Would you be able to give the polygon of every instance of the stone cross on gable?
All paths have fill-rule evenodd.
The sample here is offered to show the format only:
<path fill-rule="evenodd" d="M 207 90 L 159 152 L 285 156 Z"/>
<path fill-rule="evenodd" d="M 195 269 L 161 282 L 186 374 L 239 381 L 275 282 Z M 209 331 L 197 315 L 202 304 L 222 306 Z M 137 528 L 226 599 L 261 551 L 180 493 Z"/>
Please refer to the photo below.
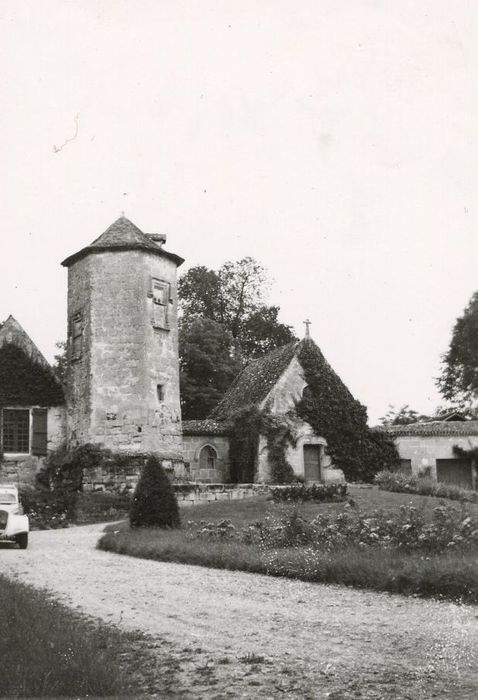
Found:
<path fill-rule="evenodd" d="M 305 336 L 306 338 L 310 338 L 310 333 L 309 326 L 311 325 L 311 321 L 308 319 L 306 319 L 303 323 L 305 324 L 306 328 Z"/>

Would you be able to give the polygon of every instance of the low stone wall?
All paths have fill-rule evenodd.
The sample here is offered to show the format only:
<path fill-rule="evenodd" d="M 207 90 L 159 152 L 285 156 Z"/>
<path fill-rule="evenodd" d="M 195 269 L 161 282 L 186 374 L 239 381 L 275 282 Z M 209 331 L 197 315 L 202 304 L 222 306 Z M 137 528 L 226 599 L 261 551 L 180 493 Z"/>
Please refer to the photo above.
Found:
<path fill-rule="evenodd" d="M 222 501 L 239 500 L 269 493 L 269 486 L 262 484 L 216 484 L 194 483 L 187 483 L 183 484 L 173 484 L 174 489 L 180 506 L 187 506 L 198 505 L 202 503 L 210 503 L 216 501 Z"/>

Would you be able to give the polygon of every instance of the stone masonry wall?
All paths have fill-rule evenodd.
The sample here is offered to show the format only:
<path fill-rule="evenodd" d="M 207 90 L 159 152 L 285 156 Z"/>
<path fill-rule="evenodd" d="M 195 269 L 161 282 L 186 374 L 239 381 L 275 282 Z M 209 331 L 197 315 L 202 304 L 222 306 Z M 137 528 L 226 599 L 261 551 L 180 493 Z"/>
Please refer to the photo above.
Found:
<path fill-rule="evenodd" d="M 431 477 L 437 480 L 436 459 L 452 459 L 456 457 L 453 452 L 453 446 L 457 445 L 465 450 L 469 450 L 474 447 L 478 447 L 478 436 L 397 436 L 394 440 L 401 459 L 407 459 L 411 460 L 412 473 L 417 475 L 423 470 L 429 468 Z"/>
<path fill-rule="evenodd" d="M 0 481 L 12 483 L 34 483 L 35 477 L 38 472 L 44 465 L 48 455 L 59 448 L 65 443 L 66 435 L 66 410 L 64 406 L 53 407 L 48 408 L 47 419 L 47 456 L 36 456 L 31 454 L 14 456 L 5 456 L 0 465 Z"/>
<path fill-rule="evenodd" d="M 67 442 L 72 445 L 82 444 L 89 441 L 91 402 L 91 359 L 90 355 L 91 339 L 91 288 L 92 284 L 91 273 L 91 258 L 87 257 L 80 260 L 74 265 L 68 269 L 68 295 L 67 310 L 68 366 L 66 380 L 67 425 Z M 73 319 L 81 313 L 83 333 L 81 343 L 81 351 L 80 356 L 72 359 L 72 327 Z"/>
<path fill-rule="evenodd" d="M 227 436 L 211 435 L 193 436 L 185 435 L 183 438 L 183 450 L 186 473 L 190 475 L 191 480 L 200 482 L 221 483 L 227 482 L 229 478 L 229 440 Z M 213 447 L 217 455 L 216 469 L 201 469 L 199 459 L 201 449 L 207 445 Z"/>
<path fill-rule="evenodd" d="M 75 400 L 81 404 L 72 410 L 70 435 L 75 434 L 79 441 L 98 443 L 116 451 L 152 451 L 173 459 L 180 457 L 182 447 L 179 384 L 176 265 L 171 260 L 143 251 L 109 251 L 92 254 L 70 267 L 69 314 L 82 305 L 85 322 L 83 358 L 76 370 L 73 362 L 72 383 L 76 384 L 88 372 Z M 152 277 L 169 283 L 171 291 L 167 302 L 168 328 L 153 327 Z M 157 385 L 163 386 L 163 398 L 158 398 Z M 87 272 L 84 280 L 77 265 Z"/>

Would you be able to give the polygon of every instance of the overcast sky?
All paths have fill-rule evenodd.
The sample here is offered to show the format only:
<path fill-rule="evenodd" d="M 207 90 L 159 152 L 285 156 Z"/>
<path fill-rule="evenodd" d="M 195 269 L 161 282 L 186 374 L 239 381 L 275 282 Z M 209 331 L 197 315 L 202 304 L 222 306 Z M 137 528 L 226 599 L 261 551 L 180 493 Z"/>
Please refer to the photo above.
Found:
<path fill-rule="evenodd" d="M 185 267 L 200 264 L 212 267 L 250 255 L 266 266 L 274 280 L 269 300 L 281 306 L 281 318 L 303 336 L 303 319 L 312 319 L 311 334 L 356 397 L 368 406 L 371 423 L 385 412 L 389 403 L 430 411 L 440 402 L 434 383 L 456 319 L 478 286 L 477 261 L 478 177 L 478 3 L 464 0 L 189 0 L 0 0 L 0 101 L 1 204 L 0 321 L 13 314 L 51 361 L 55 342 L 66 334 L 66 272 L 60 261 L 94 240 L 124 211 L 143 231 L 167 233 L 167 249 L 186 257 Z"/>

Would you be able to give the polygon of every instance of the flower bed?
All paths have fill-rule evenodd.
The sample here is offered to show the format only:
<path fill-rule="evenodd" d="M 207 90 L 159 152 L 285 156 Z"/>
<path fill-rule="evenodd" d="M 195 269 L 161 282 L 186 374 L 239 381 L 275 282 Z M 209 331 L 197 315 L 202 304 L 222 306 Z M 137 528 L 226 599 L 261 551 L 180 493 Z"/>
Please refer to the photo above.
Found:
<path fill-rule="evenodd" d="M 429 477 L 412 475 L 401 472 L 393 472 L 385 470 L 376 474 L 375 479 L 375 483 L 383 490 L 394 492 L 411 493 L 455 500 L 478 503 L 478 493 L 475 491 L 468 490 L 455 485 L 438 482 Z"/>
<path fill-rule="evenodd" d="M 478 519 L 449 506 L 441 505 L 434 508 L 431 522 L 425 519 L 423 512 L 413 507 L 401 506 L 398 513 L 391 514 L 378 511 L 371 514 L 358 513 L 349 507 L 339 514 L 321 514 L 309 521 L 303 518 L 295 511 L 280 518 L 270 516 L 242 528 L 236 528 L 228 518 L 216 523 L 201 521 L 199 529 L 193 520 L 187 524 L 190 537 L 218 541 L 236 541 L 246 544 L 258 545 L 264 548 L 282 548 L 294 546 L 309 546 L 319 550 L 330 552 L 351 547 L 393 549 L 398 548 L 409 551 L 441 552 L 448 549 L 467 550 L 478 547 Z"/>
<path fill-rule="evenodd" d="M 305 501 L 320 502 L 328 502 L 341 501 L 345 500 L 347 493 L 347 483 L 318 483 L 316 484 L 291 484 L 283 486 L 271 486 L 270 491 L 274 502 L 301 502 Z"/>

